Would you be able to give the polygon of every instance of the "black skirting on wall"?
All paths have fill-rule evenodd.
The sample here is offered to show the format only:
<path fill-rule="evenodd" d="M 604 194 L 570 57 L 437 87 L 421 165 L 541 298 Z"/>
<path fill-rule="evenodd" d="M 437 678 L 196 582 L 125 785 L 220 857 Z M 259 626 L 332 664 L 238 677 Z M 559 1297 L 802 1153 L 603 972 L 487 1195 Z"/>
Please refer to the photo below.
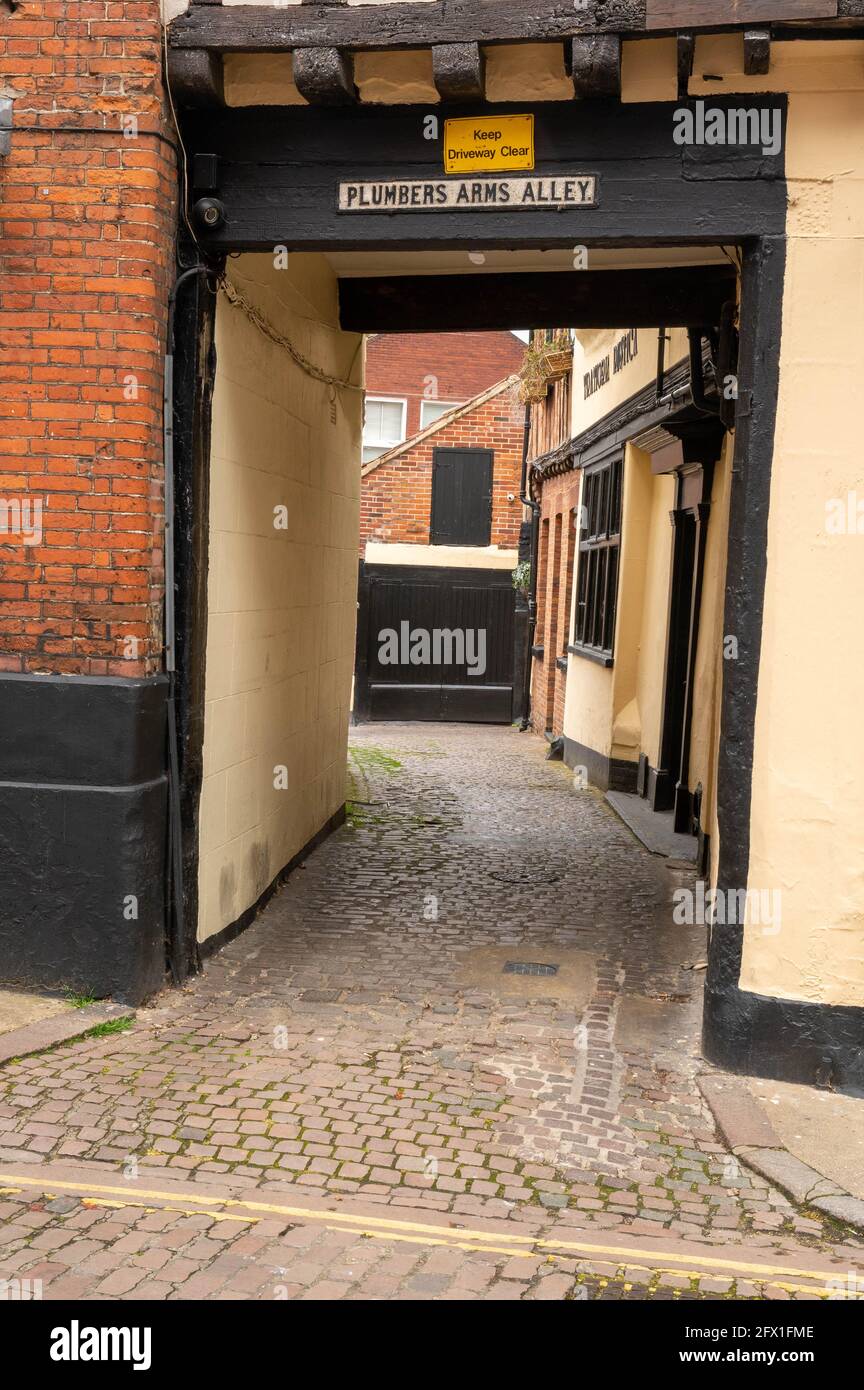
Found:
<path fill-rule="evenodd" d="M 78 993 L 139 1003 L 162 986 L 165 977 L 166 863 L 168 788 L 166 768 L 166 678 L 145 679 L 3 674 L 0 683 L 0 982 L 24 987 L 69 988 Z"/>
<path fill-rule="evenodd" d="M 775 998 L 744 991 L 732 984 L 718 990 L 710 980 L 706 986 L 703 1033 L 703 1052 L 710 1061 L 733 1072 L 810 1085 L 864 1096 L 864 1008 L 830 1005 Z"/>
<path fill-rule="evenodd" d="M 565 735 L 564 740 L 564 762 L 570 768 L 585 767 L 589 783 L 605 791 L 635 792 L 637 788 L 638 763 L 625 760 L 612 758 L 577 742 Z"/>

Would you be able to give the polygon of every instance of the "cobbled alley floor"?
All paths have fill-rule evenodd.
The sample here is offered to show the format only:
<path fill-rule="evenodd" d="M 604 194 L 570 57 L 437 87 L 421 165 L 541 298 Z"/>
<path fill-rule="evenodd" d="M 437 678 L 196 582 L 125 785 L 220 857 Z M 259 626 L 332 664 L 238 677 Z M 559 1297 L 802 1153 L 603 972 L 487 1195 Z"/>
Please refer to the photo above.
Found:
<path fill-rule="evenodd" d="M 0 1069 L 0 1281 L 40 1281 L 44 1297 L 96 1299 L 405 1299 L 822 1298 L 864 1275 L 864 1239 L 797 1207 L 727 1153 L 698 1090 L 699 1048 L 702 929 L 672 924 L 671 895 L 690 875 L 642 849 L 597 791 L 579 788 L 538 738 L 500 727 L 389 724 L 352 730 L 348 819 L 290 878 L 246 932 L 211 960 L 188 988 L 163 993 L 126 1031 L 106 1031 Z"/>

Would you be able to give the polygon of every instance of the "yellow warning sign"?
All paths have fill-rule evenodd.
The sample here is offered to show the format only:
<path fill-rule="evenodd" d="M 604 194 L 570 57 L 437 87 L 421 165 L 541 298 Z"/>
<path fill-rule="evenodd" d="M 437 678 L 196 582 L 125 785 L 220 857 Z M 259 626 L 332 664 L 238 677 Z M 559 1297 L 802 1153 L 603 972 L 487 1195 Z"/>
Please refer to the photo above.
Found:
<path fill-rule="evenodd" d="M 495 116 L 447 119 L 444 128 L 444 168 L 447 173 L 481 173 L 494 170 L 532 170 L 534 166 L 534 114 Z"/>

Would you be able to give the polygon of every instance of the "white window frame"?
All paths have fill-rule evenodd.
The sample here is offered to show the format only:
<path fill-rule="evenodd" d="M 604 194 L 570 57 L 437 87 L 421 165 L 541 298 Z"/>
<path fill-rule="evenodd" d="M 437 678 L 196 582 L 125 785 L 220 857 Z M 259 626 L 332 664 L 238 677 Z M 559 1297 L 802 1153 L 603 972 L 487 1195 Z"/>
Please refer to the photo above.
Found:
<path fill-rule="evenodd" d="M 401 406 L 400 425 L 400 439 L 387 443 L 380 452 L 385 452 L 406 440 L 408 398 L 367 394 L 364 403 L 364 419 L 362 448 L 378 448 L 378 442 L 366 439 L 366 423 L 365 406 L 378 403 L 385 404 L 397 404 Z M 367 460 L 372 463 L 375 460 Z"/>
<path fill-rule="evenodd" d="M 448 402 L 435 399 L 423 398 L 420 403 L 420 427 L 421 431 L 437 421 L 441 416 L 436 417 L 435 421 L 424 422 L 423 418 L 424 410 L 427 405 L 440 406 L 446 407 L 442 414 L 460 407 L 466 403 L 463 401 L 458 401 Z"/>

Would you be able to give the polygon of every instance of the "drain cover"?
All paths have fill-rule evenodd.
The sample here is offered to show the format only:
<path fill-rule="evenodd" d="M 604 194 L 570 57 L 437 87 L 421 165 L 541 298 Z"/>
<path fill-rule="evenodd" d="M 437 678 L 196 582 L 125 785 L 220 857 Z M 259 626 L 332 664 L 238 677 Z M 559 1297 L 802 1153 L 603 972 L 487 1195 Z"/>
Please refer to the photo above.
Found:
<path fill-rule="evenodd" d="M 503 973 L 534 976 L 557 976 L 559 965 L 542 963 L 509 961 L 503 966 Z"/>

